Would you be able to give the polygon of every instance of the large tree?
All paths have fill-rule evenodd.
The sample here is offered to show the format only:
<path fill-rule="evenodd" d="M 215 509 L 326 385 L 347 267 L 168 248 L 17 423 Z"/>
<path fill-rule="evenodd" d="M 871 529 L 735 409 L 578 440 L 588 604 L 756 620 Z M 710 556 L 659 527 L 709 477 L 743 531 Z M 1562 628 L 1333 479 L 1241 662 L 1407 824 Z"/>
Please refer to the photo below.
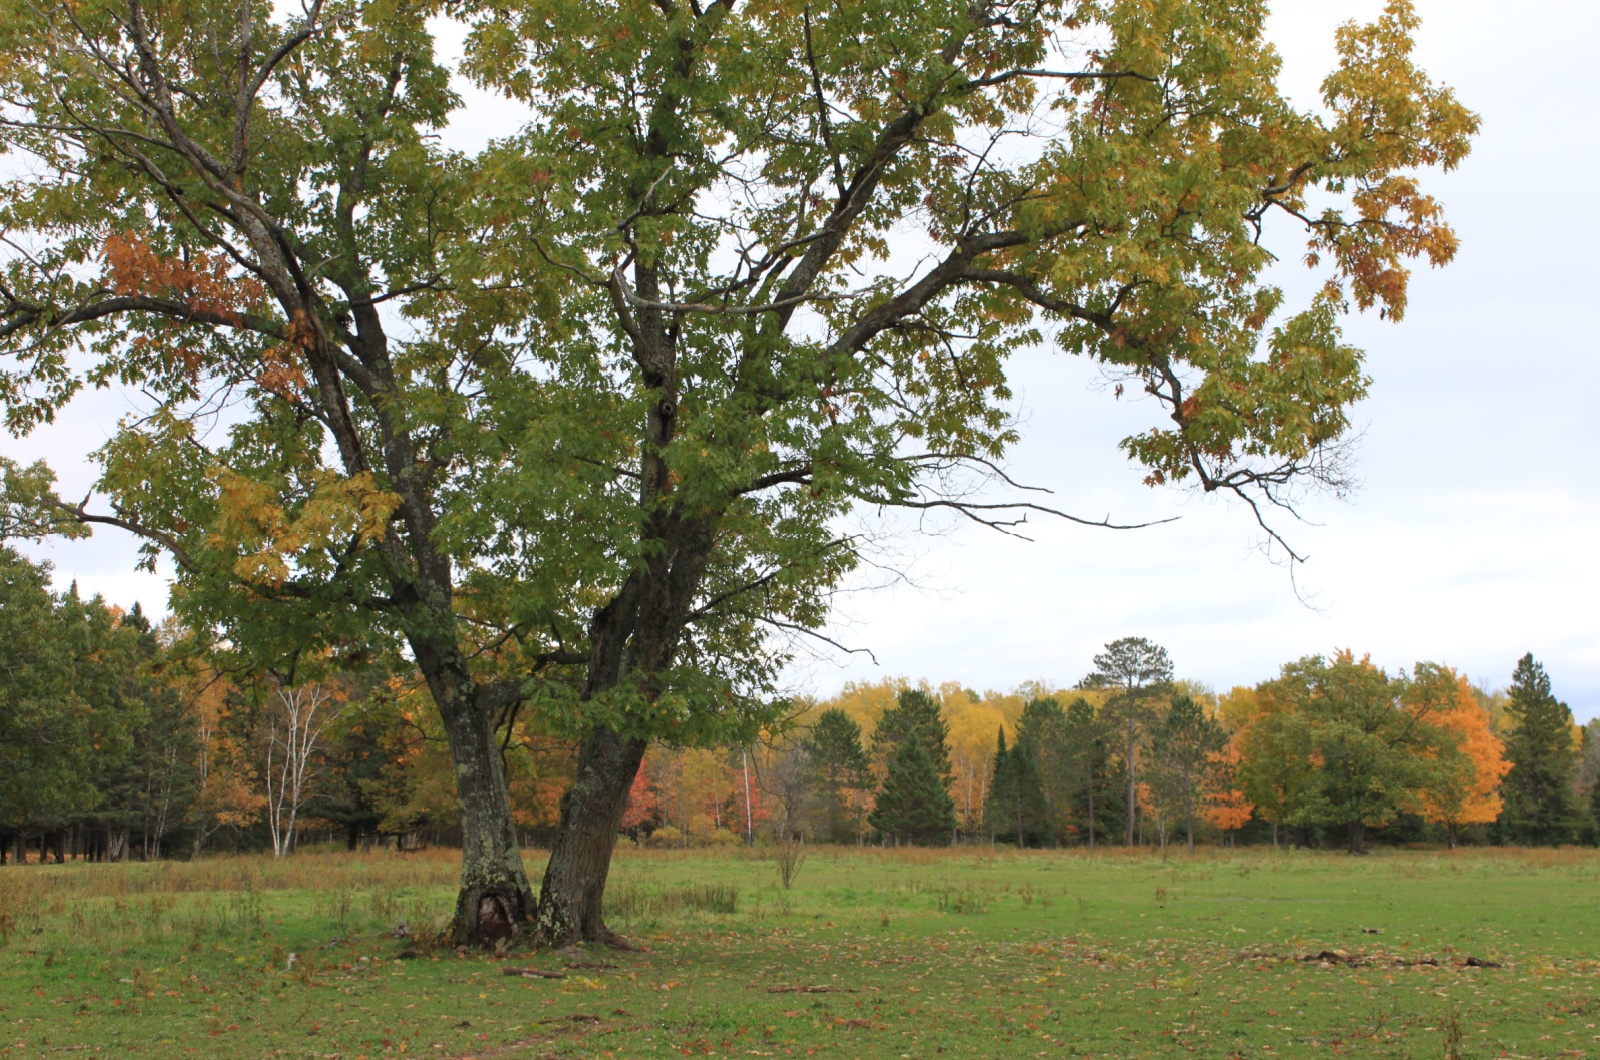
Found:
<path fill-rule="evenodd" d="M 1513 674 L 1506 713 L 1511 727 L 1505 741 L 1505 755 L 1511 764 L 1503 782 L 1505 832 L 1516 842 L 1554 844 L 1575 841 L 1579 820 L 1573 784 L 1578 770 L 1580 754 L 1576 727 L 1569 707 L 1553 695 L 1550 680 L 1542 665 L 1529 652 L 1519 660 Z"/>
<path fill-rule="evenodd" d="M 956 825 L 954 802 L 937 770 L 936 765 L 921 741 L 907 740 L 895 749 L 888 762 L 887 774 L 868 819 L 872 827 L 896 841 L 939 845 L 953 841 Z"/>
<path fill-rule="evenodd" d="M 1443 728 L 1430 710 L 1407 710 L 1401 699 L 1408 683 L 1345 651 L 1329 659 L 1315 655 L 1284 665 L 1278 678 L 1261 686 L 1263 695 L 1282 704 L 1282 709 L 1256 723 L 1259 730 L 1278 734 L 1278 741 L 1264 740 L 1254 745 L 1260 752 L 1279 755 L 1300 776 L 1292 783 L 1297 793 L 1289 823 L 1304 826 L 1321 825 L 1345 829 L 1351 854 L 1366 854 L 1366 828 L 1387 825 L 1400 813 L 1421 810 L 1421 792 L 1435 785 L 1439 772 L 1454 768 L 1458 747 L 1454 732 Z"/>
<path fill-rule="evenodd" d="M 1491 824 L 1500 818 L 1504 806 L 1500 793 L 1502 779 L 1511 766 L 1504 756 L 1505 745 L 1492 731 L 1489 714 L 1479 703 L 1468 680 L 1449 667 L 1431 663 L 1418 663 L 1402 696 L 1408 710 L 1453 734 L 1455 747 L 1421 794 L 1423 818 L 1445 826 L 1449 847 L 1455 848 L 1460 827 Z"/>
<path fill-rule="evenodd" d="M 1172 666 L 1165 648 L 1144 638 L 1128 637 L 1108 643 L 1104 651 L 1093 658 L 1094 668 L 1081 684 L 1085 687 L 1110 689 L 1114 693 L 1106 708 L 1122 738 L 1125 802 L 1124 845 L 1134 847 L 1136 834 L 1138 769 L 1141 748 L 1155 719 L 1152 707 L 1158 694 L 1172 681 Z"/>
<path fill-rule="evenodd" d="M 897 695 L 896 704 L 881 715 L 873 732 L 871 742 L 874 756 L 885 773 L 899 748 L 910 741 L 922 746 L 942 783 L 948 788 L 953 776 L 949 755 L 948 738 L 949 730 L 938 698 L 926 692 L 915 689 L 903 689 Z"/>
<path fill-rule="evenodd" d="M 1410 62 L 1414 13 L 1398 0 L 1372 25 L 1344 27 L 1319 109 L 1299 111 L 1279 95 L 1263 0 L 865 0 L 819 8 L 803 2 L 539 0 L 451 5 L 472 26 L 464 72 L 527 105 L 526 125 L 469 159 L 433 138 L 458 103 L 429 34 L 437 6 L 314 0 L 297 12 L 229 0 L 150 8 L 138 0 L 0 1 L 5 150 L 22 156 L 0 209 L 12 255 L 0 295 L 0 343 L 16 362 L 0 379 L 10 427 L 25 430 L 86 387 L 117 382 L 152 398 L 99 452 L 108 507 L 61 505 L 62 518 L 120 526 L 176 559 L 181 607 L 253 644 L 406 649 L 436 699 L 452 746 L 466 849 L 456 933 L 534 913 L 545 938 L 607 938 L 600 901 L 626 795 L 648 741 L 705 742 L 753 737 L 788 632 L 815 630 L 858 545 L 837 523 L 857 503 L 957 510 L 995 524 L 1019 512 L 974 499 L 963 469 L 988 470 L 1011 439 L 1005 359 L 1044 334 L 1149 394 L 1167 421 L 1122 443 L 1155 483 L 1191 483 L 1268 507 L 1298 480 L 1341 486 L 1338 446 L 1368 381 L 1338 322 L 1350 305 L 1403 313 L 1408 259 L 1449 260 L 1456 242 L 1415 172 L 1461 160 L 1477 120 Z M 546 711 L 581 748 L 536 909 L 516 851 L 494 729 L 520 708 Z M 1298 311 L 1262 276 L 1286 227 L 1298 225 L 1328 283 Z"/>
<path fill-rule="evenodd" d="M 870 761 L 862 745 L 860 726 L 842 710 L 834 708 L 822 712 L 801 740 L 806 756 L 806 770 L 814 799 L 820 803 L 827 837 L 832 842 L 851 842 L 859 838 L 860 821 L 857 809 L 862 804 L 864 793 L 872 787 Z"/>

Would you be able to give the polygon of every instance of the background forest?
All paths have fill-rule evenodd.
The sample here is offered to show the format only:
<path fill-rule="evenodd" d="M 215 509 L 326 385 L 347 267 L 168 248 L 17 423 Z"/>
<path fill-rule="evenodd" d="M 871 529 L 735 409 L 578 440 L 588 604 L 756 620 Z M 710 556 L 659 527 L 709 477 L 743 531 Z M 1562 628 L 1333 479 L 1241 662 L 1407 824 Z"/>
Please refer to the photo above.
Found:
<path fill-rule="evenodd" d="M 1600 839 L 1600 721 L 1578 726 L 1531 655 L 1518 662 L 1505 691 L 1474 686 L 1449 666 L 1427 662 L 1393 675 L 1348 652 L 1287 662 L 1276 677 L 1221 693 L 1174 676 L 1164 649 L 1135 637 L 1111 643 L 1074 689 L 1027 682 L 1006 693 L 895 678 L 847 685 L 836 697 L 783 703 L 785 720 L 745 747 L 651 747 L 635 780 L 622 826 L 640 844 L 680 846 L 798 840 L 844 843 L 933 844 L 980 841 L 1045 846 L 1289 843 L 1363 850 L 1367 842 L 1566 844 Z M 209 850 L 290 852 L 308 843 L 425 845 L 456 842 L 459 808 L 438 712 L 416 675 L 345 658 L 337 668 L 306 658 L 288 669 L 253 673 L 223 645 L 200 643 L 174 624 L 154 627 L 140 611 L 49 589 L 48 569 L 8 550 L 0 551 L 0 853 L 7 860 L 188 858 Z M 522 841 L 547 842 L 573 771 L 573 745 L 524 716 L 503 719 L 502 751 Z"/>

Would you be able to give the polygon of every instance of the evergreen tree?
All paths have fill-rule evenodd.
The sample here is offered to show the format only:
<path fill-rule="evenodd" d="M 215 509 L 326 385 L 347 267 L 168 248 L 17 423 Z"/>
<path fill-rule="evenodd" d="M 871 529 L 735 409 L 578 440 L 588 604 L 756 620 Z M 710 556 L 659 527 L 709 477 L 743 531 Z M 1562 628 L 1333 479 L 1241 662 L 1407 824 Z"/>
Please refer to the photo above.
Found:
<path fill-rule="evenodd" d="M 870 762 L 861 742 L 861 730 L 855 721 L 842 710 L 835 708 L 823 712 L 801 743 L 807 757 L 806 774 L 813 789 L 813 797 L 821 810 L 827 836 L 832 842 L 849 842 L 856 840 L 859 822 L 855 815 L 852 794 L 866 791 L 870 786 Z"/>
<path fill-rule="evenodd" d="M 1030 807 L 1030 832 L 1038 844 L 1056 846 L 1061 842 L 1071 801 L 1069 764 L 1071 755 L 1067 745 L 1067 720 L 1059 702 L 1050 696 L 1030 699 L 1025 707 L 1018 724 L 1015 754 L 1025 761 L 1019 764 L 1019 774 L 1029 786 L 1024 792 Z"/>
<path fill-rule="evenodd" d="M 954 804 L 932 758 L 921 740 L 908 739 L 900 744 L 889 761 L 887 776 L 868 820 L 872 827 L 886 835 L 916 843 L 942 844 L 951 838 L 956 826 Z"/>
<path fill-rule="evenodd" d="M 1030 746 L 1019 739 L 1011 751 L 1016 782 L 1016 794 L 1013 810 L 1016 823 L 1016 838 L 1019 846 L 1040 846 L 1055 839 L 1048 817 L 1047 806 L 1037 760 Z"/>
<path fill-rule="evenodd" d="M 33 563 L 11 549 L 0 546 L 0 688 L 0 852 L 91 808 L 96 798 L 88 759 L 101 739 L 76 693 L 79 639 L 63 617 L 63 605 L 49 589 L 47 565 Z"/>
<path fill-rule="evenodd" d="M 1111 764 L 1107 726 L 1088 701 L 1080 696 L 1071 703 L 1065 712 L 1063 741 L 1068 753 L 1064 763 L 1070 806 L 1069 815 L 1091 849 L 1096 846 L 1108 820 L 1112 819 L 1118 814 L 1120 785 Z"/>
<path fill-rule="evenodd" d="M 998 729 L 996 752 L 994 756 L 988 793 L 984 808 L 984 819 L 992 840 L 1011 838 L 1014 820 L 1009 809 L 1014 801 L 1016 782 L 1013 758 L 1008 747 L 1004 726 Z"/>
<path fill-rule="evenodd" d="M 1505 806 L 1503 821 L 1507 837 L 1516 842 L 1552 845 L 1575 840 L 1578 818 L 1572 783 L 1578 767 L 1579 753 L 1574 741 L 1574 721 L 1568 706 L 1553 696 L 1548 675 L 1529 653 L 1519 661 L 1514 672 L 1506 712 L 1513 727 L 1506 739 L 1506 757 L 1512 765 L 1504 780 L 1502 790 Z"/>
<path fill-rule="evenodd" d="M 874 752 L 886 766 L 905 742 L 914 740 L 922 745 L 947 790 L 953 777 L 948 748 L 948 725 L 943 718 L 939 701 L 922 690 L 906 689 L 898 693 L 896 706 L 886 710 L 880 719 L 872 738 Z"/>
<path fill-rule="evenodd" d="M 1020 848 L 1045 842 L 1048 825 L 1045 802 L 1036 761 L 1028 745 L 1021 740 L 1008 749 L 1002 728 L 999 735 L 990 795 L 985 805 L 985 816 L 994 837 L 1013 839 Z"/>
<path fill-rule="evenodd" d="M 1124 843 L 1129 847 L 1134 846 L 1137 809 L 1137 789 L 1139 758 L 1152 718 L 1148 702 L 1172 681 L 1172 665 L 1166 649 L 1144 638 L 1128 637 L 1111 642 L 1093 660 L 1095 668 L 1083 681 L 1082 687 L 1113 689 L 1116 693 L 1106 705 L 1120 729 L 1125 795 Z"/>
<path fill-rule="evenodd" d="M 80 606 L 86 631 L 94 644 L 92 676 L 79 684 L 79 691 L 91 702 L 102 738 L 94 772 L 100 801 L 92 822 L 107 830 L 111 845 L 126 859 L 137 853 L 144 860 L 160 856 L 169 832 L 185 818 L 198 786 L 196 734 L 175 686 L 161 678 L 166 652 L 137 603 L 122 616 L 96 598 Z"/>

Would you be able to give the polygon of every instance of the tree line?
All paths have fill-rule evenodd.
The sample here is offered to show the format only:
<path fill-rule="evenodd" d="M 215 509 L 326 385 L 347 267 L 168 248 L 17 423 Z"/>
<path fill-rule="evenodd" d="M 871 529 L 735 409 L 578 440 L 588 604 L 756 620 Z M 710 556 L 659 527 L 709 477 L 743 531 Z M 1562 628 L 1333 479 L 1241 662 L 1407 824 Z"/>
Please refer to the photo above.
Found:
<path fill-rule="evenodd" d="M 630 829 L 664 843 L 734 842 L 749 831 L 843 843 L 945 843 L 983 839 L 1036 847 L 1265 842 L 1321 846 L 1336 843 L 1358 854 L 1375 841 L 1552 845 L 1600 842 L 1600 720 L 1579 727 L 1531 654 L 1518 661 L 1505 691 L 1488 693 L 1446 665 L 1419 663 L 1408 673 L 1390 674 L 1349 652 L 1293 660 L 1273 679 L 1218 695 L 1194 683 L 1173 679 L 1164 649 L 1140 638 L 1112 642 L 1077 688 L 1051 691 L 1033 683 L 1015 694 L 980 694 L 956 685 L 914 688 L 899 680 L 849 686 L 838 698 L 806 704 L 794 728 L 751 754 L 652 750 L 635 784 Z M 983 764 L 967 777 L 952 765 L 963 759 Z"/>
<path fill-rule="evenodd" d="M 377 841 L 416 845 L 433 838 L 459 841 L 459 808 L 441 721 L 413 674 L 406 679 L 386 668 L 303 667 L 299 672 L 251 671 L 223 646 L 205 643 L 173 620 L 154 627 L 136 604 L 128 610 L 69 591 L 51 591 L 48 567 L 0 547 L 0 826 L 0 860 L 146 860 L 221 851 L 269 851 L 278 857 L 290 854 L 310 838 L 334 838 L 351 848 Z M 557 749 L 518 726 L 523 751 L 506 757 L 510 782 L 526 811 L 516 819 L 529 832 L 549 825 L 560 779 L 550 764 Z"/>
<path fill-rule="evenodd" d="M 1088 676 L 1067 690 L 1031 683 L 1009 694 L 891 680 L 850 686 L 832 699 L 788 702 L 781 722 L 748 744 L 710 749 L 656 744 L 633 779 L 619 829 L 636 841 L 668 846 L 801 839 L 815 842 L 937 844 L 984 841 L 1035 847 L 1289 842 L 1364 850 L 1369 840 L 1552 844 L 1600 841 L 1600 721 L 1579 727 L 1532 656 L 1520 659 L 1504 692 L 1485 692 L 1448 667 L 1425 662 L 1393 676 L 1348 652 L 1285 663 L 1278 677 L 1221 694 L 1174 677 L 1165 650 L 1140 638 L 1109 643 Z M 415 672 L 309 666 L 299 674 L 245 671 L 223 645 L 203 645 L 172 620 L 154 628 L 140 611 L 50 590 L 47 567 L 0 548 L 0 860 L 136 860 L 252 850 L 287 856 L 308 840 L 356 846 L 459 842 L 459 804 L 441 719 Z M 512 724 L 499 751 L 521 840 L 548 841 L 558 823 L 560 799 L 574 781 L 576 742 L 526 721 Z"/>
<path fill-rule="evenodd" d="M 1024 844 L 1103 841 L 1120 826 L 1123 842 L 1166 842 L 1179 834 L 1192 850 L 1198 828 L 1226 841 L 1269 831 L 1275 844 L 1286 829 L 1301 844 L 1337 840 L 1361 854 L 1372 831 L 1394 840 L 1440 839 L 1453 846 L 1467 833 L 1478 841 L 1551 844 L 1595 840 L 1595 818 L 1586 796 L 1594 791 L 1597 726 L 1577 727 L 1568 708 L 1551 694 L 1548 677 L 1530 655 L 1519 660 L 1506 693 L 1486 696 L 1450 667 L 1425 662 L 1393 676 L 1347 651 L 1288 662 L 1275 679 L 1203 700 L 1150 683 L 1139 697 L 1122 690 L 1098 712 L 1079 697 L 1065 709 L 1049 698 L 1028 703 L 1011 749 L 998 749 L 990 797 L 995 829 Z"/>

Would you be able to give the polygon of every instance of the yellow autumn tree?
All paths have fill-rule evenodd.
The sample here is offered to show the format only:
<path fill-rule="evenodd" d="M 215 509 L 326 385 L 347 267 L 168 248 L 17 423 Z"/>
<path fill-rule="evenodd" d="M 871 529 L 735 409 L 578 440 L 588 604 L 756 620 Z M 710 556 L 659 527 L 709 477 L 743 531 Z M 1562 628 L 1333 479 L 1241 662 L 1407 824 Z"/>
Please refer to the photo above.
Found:
<path fill-rule="evenodd" d="M 991 697 L 975 697 L 958 688 L 952 693 L 945 687 L 940 688 L 944 717 L 949 727 L 948 744 L 953 777 L 951 794 L 954 800 L 961 829 L 970 834 L 981 831 L 984 807 L 992 777 L 997 734 L 1004 728 L 1009 738 L 1015 734 L 1015 722 Z"/>
<path fill-rule="evenodd" d="M 1453 733 L 1459 740 L 1459 750 L 1452 762 L 1444 762 L 1434 781 L 1418 793 L 1423 818 L 1445 826 L 1450 847 L 1455 847 L 1460 826 L 1491 823 L 1499 817 L 1503 807 L 1499 791 L 1500 782 L 1510 768 L 1502 742 L 1491 730 L 1491 719 L 1469 682 L 1452 668 L 1430 663 L 1419 663 L 1404 695 L 1407 708 L 1422 721 Z"/>

